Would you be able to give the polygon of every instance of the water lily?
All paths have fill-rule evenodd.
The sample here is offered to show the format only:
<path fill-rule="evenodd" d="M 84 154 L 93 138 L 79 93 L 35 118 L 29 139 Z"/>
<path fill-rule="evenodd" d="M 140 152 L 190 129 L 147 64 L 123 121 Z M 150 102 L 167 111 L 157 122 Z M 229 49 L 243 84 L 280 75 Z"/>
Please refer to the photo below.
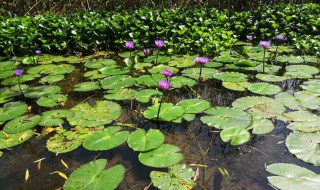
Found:
<path fill-rule="evenodd" d="M 276 39 L 282 41 L 286 38 L 284 37 L 286 36 L 279 34 L 277 36 L 276 34 Z"/>
<path fill-rule="evenodd" d="M 209 58 L 207 57 L 198 57 L 194 59 L 194 62 L 200 64 L 200 70 L 198 82 L 200 82 L 201 78 L 203 64 L 205 64 L 209 62 Z"/>
<path fill-rule="evenodd" d="M 164 69 L 162 72 L 162 73 L 165 77 L 166 78 L 167 78 L 173 75 L 173 72 L 169 69 Z"/>
<path fill-rule="evenodd" d="M 37 55 L 41 54 L 41 50 L 37 49 L 39 50 L 35 50 L 35 54 L 37 54 Z"/>
<path fill-rule="evenodd" d="M 132 41 L 128 41 L 125 43 L 125 47 L 128 49 L 133 49 L 135 47 L 135 43 Z"/>
<path fill-rule="evenodd" d="M 158 61 L 159 50 L 163 45 L 164 47 L 164 41 L 160 40 L 155 40 L 155 45 L 158 49 L 157 51 L 156 62 L 157 65 Z"/>
<path fill-rule="evenodd" d="M 143 51 L 145 56 L 151 55 L 149 54 L 151 53 L 150 49 L 144 49 Z"/>
<path fill-rule="evenodd" d="M 265 57 L 266 49 L 270 47 L 271 45 L 271 41 L 260 41 L 260 44 L 264 49 L 263 64 L 263 74 L 265 72 L 265 68 L 264 70 L 265 67 L 264 68 L 265 65 Z"/>
<path fill-rule="evenodd" d="M 253 35 L 247 35 L 246 37 L 248 41 L 251 41 L 253 39 Z"/>
<path fill-rule="evenodd" d="M 165 90 L 169 90 L 171 85 L 171 83 L 169 81 L 165 80 L 160 80 L 159 83 L 160 88 L 164 90 L 163 95 L 162 95 L 158 110 L 157 117 L 157 121 L 159 121 L 159 116 L 161 108 L 161 105 L 163 101 L 163 97 L 165 96 Z"/>
<path fill-rule="evenodd" d="M 21 93 L 23 96 L 23 91 L 22 91 L 20 83 L 20 78 L 23 73 L 23 70 L 14 70 L 14 73 L 17 77 L 18 75 L 18 86 Z"/>

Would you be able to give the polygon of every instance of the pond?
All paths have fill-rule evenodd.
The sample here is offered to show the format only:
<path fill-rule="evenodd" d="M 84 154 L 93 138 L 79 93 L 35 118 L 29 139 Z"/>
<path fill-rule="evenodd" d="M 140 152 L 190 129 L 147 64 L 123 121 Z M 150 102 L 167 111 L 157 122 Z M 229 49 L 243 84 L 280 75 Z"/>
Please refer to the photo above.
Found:
<path fill-rule="evenodd" d="M 176 55 L 165 52 L 146 56 L 143 51 L 129 51 L 120 53 L 102 52 L 86 57 L 39 55 L 31 57 L 19 57 L 12 60 L 2 61 L 0 65 L 0 104 L 0 123 L 1 135 L 0 179 L 1 189 L 62 189 L 68 176 L 80 167 L 94 160 L 100 161 L 107 159 L 107 169 L 120 164 L 124 167 L 124 179 L 114 186 L 118 189 L 158 189 L 151 184 L 150 172 L 155 171 L 168 172 L 167 168 L 178 163 L 183 163 L 193 169 L 192 176 L 196 176 L 195 184 L 191 185 L 181 184 L 186 188 L 203 189 L 274 189 L 266 177 L 277 175 L 266 171 L 266 167 L 275 163 L 288 163 L 300 166 L 319 174 L 320 158 L 315 149 L 301 150 L 312 152 L 309 156 L 294 151 L 298 144 L 307 142 L 309 138 L 297 136 L 298 140 L 292 140 L 294 135 L 316 135 L 319 128 L 320 89 L 319 58 L 315 56 L 301 56 L 295 54 L 295 50 L 289 46 L 272 46 L 267 49 L 247 43 L 240 43 L 232 49 L 224 52 L 218 56 L 210 59 L 205 65 L 193 62 L 198 55 Z M 156 132 L 145 146 L 155 146 L 149 150 L 139 148 L 138 137 L 133 135 L 139 129 Z M 170 90 L 159 88 L 158 80 L 167 80 L 161 73 L 164 69 L 170 69 L 174 74 L 167 79 L 172 83 Z M 163 140 L 167 147 L 161 149 L 163 154 L 146 155 L 164 145 L 153 145 L 160 141 L 161 133 L 165 134 Z M 10 103 L 20 101 L 19 109 L 10 110 Z M 18 68 L 24 71 L 20 77 L 13 74 Z M 157 112 L 161 99 L 162 105 L 158 122 Z M 179 150 L 166 153 L 171 145 Z M 34 125 L 22 129 L 25 123 L 34 123 Z M 115 170 L 115 178 L 121 178 Z M 169 179 L 163 178 L 162 181 L 169 183 Z M 39 119 L 31 118 L 35 115 L 39 115 Z M 58 110 L 54 114 L 49 110 Z M 276 182 L 270 182 L 280 188 Z M 66 189 L 73 189 L 70 184 Z M 290 144 L 289 133 L 292 138 Z M 102 138 L 106 143 L 100 142 Z"/>

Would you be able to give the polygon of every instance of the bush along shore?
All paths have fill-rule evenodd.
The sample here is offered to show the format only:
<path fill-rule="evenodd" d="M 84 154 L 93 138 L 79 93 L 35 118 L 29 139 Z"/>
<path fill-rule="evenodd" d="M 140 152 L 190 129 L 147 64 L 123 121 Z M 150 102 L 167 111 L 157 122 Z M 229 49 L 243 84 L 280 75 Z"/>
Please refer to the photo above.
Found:
<path fill-rule="evenodd" d="M 40 49 L 46 53 L 72 54 L 83 53 L 88 54 L 97 50 L 112 49 L 118 50 L 126 48 L 123 45 L 125 41 L 131 40 L 135 43 L 137 48 L 144 49 L 156 39 L 166 39 L 166 48 L 178 53 L 184 53 L 191 52 L 213 56 L 233 46 L 236 41 L 246 39 L 246 35 L 252 35 L 254 44 L 259 42 L 254 39 L 269 39 L 278 34 L 286 35 L 286 42 L 293 45 L 303 54 L 319 54 L 320 38 L 319 32 L 320 28 L 320 4 L 304 4 L 302 5 L 278 5 L 271 7 L 260 7 L 250 12 L 243 11 L 230 13 L 212 8 L 151 9 L 145 8 L 130 11 L 110 12 L 98 12 L 78 13 L 56 16 L 47 14 L 34 16 L 8 18 L 0 17 L 0 56 L 33 54 L 35 49 Z"/>

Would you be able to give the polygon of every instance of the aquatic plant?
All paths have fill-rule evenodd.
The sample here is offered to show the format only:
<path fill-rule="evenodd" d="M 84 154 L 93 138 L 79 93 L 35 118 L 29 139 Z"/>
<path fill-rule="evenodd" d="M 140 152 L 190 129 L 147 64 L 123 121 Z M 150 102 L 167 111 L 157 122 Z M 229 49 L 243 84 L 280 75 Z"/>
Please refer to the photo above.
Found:
<path fill-rule="evenodd" d="M 246 37 L 248 41 L 252 41 L 253 37 L 253 35 L 247 35 Z"/>
<path fill-rule="evenodd" d="M 22 92 L 20 81 L 21 83 L 20 78 L 23 73 L 23 70 L 14 70 L 14 74 L 18 77 L 18 84 L 21 95 L 24 95 L 23 90 Z"/>
<path fill-rule="evenodd" d="M 143 50 L 145 57 L 146 57 L 150 55 L 151 53 L 150 49 L 145 49 Z"/>
<path fill-rule="evenodd" d="M 169 69 L 164 69 L 161 73 L 164 75 L 167 80 L 168 80 L 169 77 L 173 75 L 173 72 Z"/>
<path fill-rule="evenodd" d="M 134 67 L 134 61 L 132 59 L 132 49 L 134 49 L 135 45 L 136 44 L 132 41 L 128 41 L 126 42 L 125 43 L 125 48 L 129 49 L 130 51 L 130 55 L 129 59 L 131 63 L 130 64 L 132 70 Z"/>
<path fill-rule="evenodd" d="M 271 45 L 271 41 L 260 41 L 260 46 L 262 46 L 264 50 L 263 61 L 263 63 L 262 68 L 263 66 L 262 73 L 266 72 L 265 71 L 265 59 L 266 49 L 270 47 Z"/>
<path fill-rule="evenodd" d="M 159 105 L 157 116 L 157 121 L 159 121 L 159 116 L 161 108 L 162 103 L 163 101 L 163 99 L 165 95 L 165 90 L 169 90 L 171 85 L 171 84 L 172 83 L 167 80 L 160 80 L 159 83 L 160 88 L 163 90 L 164 90 L 163 95 L 162 94 L 161 99 Z"/>
<path fill-rule="evenodd" d="M 209 62 L 209 58 L 205 57 L 198 57 L 194 59 L 194 62 L 198 64 L 200 64 L 200 74 L 199 72 L 198 84 L 201 80 L 201 77 L 203 64 L 205 64 Z"/>
<path fill-rule="evenodd" d="M 285 38 L 285 36 L 281 34 L 277 34 L 279 35 L 276 35 L 276 39 L 280 42 L 284 40 Z M 277 60 L 278 53 L 279 43 L 277 43 L 275 54 L 275 59 Z"/>
<path fill-rule="evenodd" d="M 155 63 L 157 66 L 158 62 L 159 52 L 161 47 L 164 46 L 164 41 L 162 40 L 155 40 L 155 45 L 157 48 L 156 62 Z"/>

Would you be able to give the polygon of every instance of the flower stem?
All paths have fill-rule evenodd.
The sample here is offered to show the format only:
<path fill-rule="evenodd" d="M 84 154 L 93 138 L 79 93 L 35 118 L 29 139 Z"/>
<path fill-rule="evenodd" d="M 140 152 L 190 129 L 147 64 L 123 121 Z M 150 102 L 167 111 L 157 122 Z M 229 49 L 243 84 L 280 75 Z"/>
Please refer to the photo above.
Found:
<path fill-rule="evenodd" d="M 159 122 L 159 118 L 161 106 L 163 101 L 163 99 L 165 95 L 165 91 L 164 91 L 160 101 L 160 104 L 158 109 L 157 118 L 157 122 Z"/>
<path fill-rule="evenodd" d="M 157 51 L 156 62 L 156 66 L 158 63 L 158 59 L 159 51 L 159 47 Z"/>
<path fill-rule="evenodd" d="M 199 84 L 201 80 L 202 69 L 203 65 L 201 63 L 200 66 L 200 71 L 198 81 Z"/>
<path fill-rule="evenodd" d="M 24 94 L 21 88 L 20 81 L 20 76 L 18 76 L 18 86 L 20 91 L 23 96 L 24 96 Z"/>
<path fill-rule="evenodd" d="M 263 62 L 263 72 L 262 73 L 266 72 L 265 71 L 265 57 L 266 49 L 264 47 L 264 51 Z"/>
<path fill-rule="evenodd" d="M 276 64 L 277 62 L 277 54 L 279 45 L 276 46 L 275 58 Z"/>

